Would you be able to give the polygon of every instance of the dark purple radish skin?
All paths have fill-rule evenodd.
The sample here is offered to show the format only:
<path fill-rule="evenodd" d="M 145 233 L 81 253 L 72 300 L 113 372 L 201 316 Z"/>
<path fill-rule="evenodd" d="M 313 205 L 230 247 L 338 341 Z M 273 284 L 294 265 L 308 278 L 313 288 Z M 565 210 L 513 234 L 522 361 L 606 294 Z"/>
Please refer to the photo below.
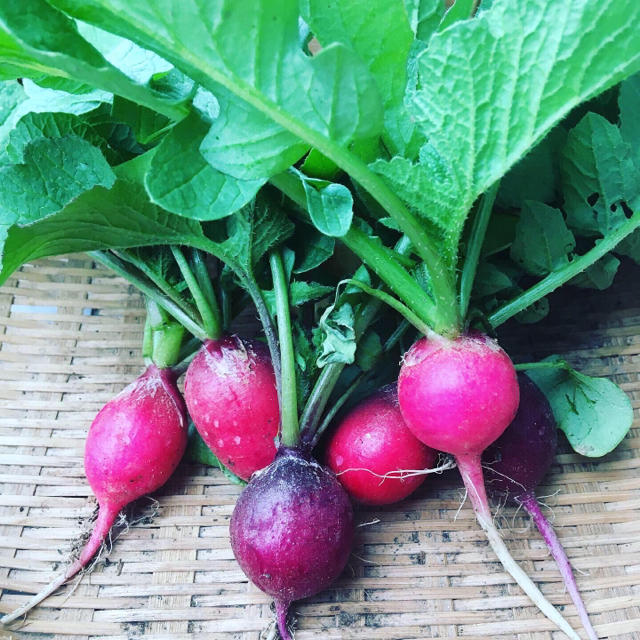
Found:
<path fill-rule="evenodd" d="M 332 472 L 318 463 L 303 450 L 281 447 L 273 463 L 262 471 L 255 474 L 238 499 L 231 518 L 230 529 L 231 544 L 235 557 L 248 578 L 263 591 L 274 598 L 278 625 L 283 640 L 291 640 L 286 621 L 288 609 L 293 601 L 313 595 L 328 587 L 343 571 L 351 552 L 354 535 L 354 518 L 350 499 Z"/>
<path fill-rule="evenodd" d="M 274 440 L 278 431 L 280 415 L 275 375 L 267 347 L 260 342 L 242 339 L 236 336 L 227 336 L 217 340 L 207 340 L 188 368 L 185 378 L 185 400 L 191 417 L 203 440 L 223 464 L 244 480 L 248 480 L 254 472 L 265 467 L 272 462 L 276 454 Z"/>
<path fill-rule="evenodd" d="M 0 619 L 1 624 L 8 624 L 26 613 L 85 567 L 99 550 L 121 509 L 131 502 L 158 489 L 169 479 L 183 456 L 187 443 L 187 424 L 184 404 L 176 385 L 175 375 L 168 369 L 160 369 L 151 364 L 144 373 L 101 409 L 90 427 L 85 448 L 85 473 L 99 506 L 98 515 L 90 538 L 75 561 L 64 572 L 23 606 Z"/>
<path fill-rule="evenodd" d="M 482 452 L 501 435 L 514 418 L 519 404 L 519 390 L 516 372 L 512 362 L 496 341 L 481 333 L 470 333 L 452 339 L 437 335 L 418 340 L 404 356 L 398 380 L 398 397 L 401 413 L 407 425 L 417 438 L 429 447 L 454 455 L 459 470 L 478 521 L 483 529 L 492 548 L 505 568 L 541 611 L 572 639 L 580 640 L 577 634 L 511 556 L 494 523 L 487 499 L 481 463 Z"/>
<path fill-rule="evenodd" d="M 564 582 L 590 640 L 597 640 L 597 635 L 590 621 L 567 556 L 551 525 L 542 512 L 535 495 L 535 490 L 548 471 L 555 457 L 558 439 L 556 423 L 550 406 L 544 394 L 525 374 L 519 373 L 518 378 L 520 389 L 520 405 L 513 421 L 498 440 L 489 447 L 482 456 L 486 485 L 491 494 L 523 506 L 533 519 L 558 566 Z"/>

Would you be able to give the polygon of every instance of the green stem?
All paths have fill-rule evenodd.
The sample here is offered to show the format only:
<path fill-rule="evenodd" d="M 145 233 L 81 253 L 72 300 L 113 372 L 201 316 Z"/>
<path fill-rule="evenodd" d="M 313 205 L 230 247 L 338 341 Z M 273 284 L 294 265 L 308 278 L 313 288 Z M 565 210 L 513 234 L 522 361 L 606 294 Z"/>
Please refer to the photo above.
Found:
<path fill-rule="evenodd" d="M 284 446 L 293 447 L 297 445 L 299 440 L 299 429 L 297 407 L 297 390 L 295 364 L 295 357 L 291 324 L 288 290 L 289 286 L 285 273 L 281 255 L 275 251 L 270 254 L 269 259 L 274 287 L 276 311 L 281 360 L 281 382 L 280 386 L 281 394 L 280 398 L 281 406 L 281 442 Z"/>
<path fill-rule="evenodd" d="M 197 249 L 192 249 L 192 258 L 194 274 L 198 282 L 199 286 L 218 325 L 218 330 L 221 335 L 222 329 L 225 325 L 215 292 L 209 271 L 200 251 Z"/>
<path fill-rule="evenodd" d="M 301 441 L 305 444 L 313 442 L 316 429 L 325 408 L 345 366 L 344 362 L 337 362 L 325 365 L 317 379 L 307 401 L 300 420 Z"/>
<path fill-rule="evenodd" d="M 202 346 L 201 342 L 195 338 L 190 338 L 182 344 L 180 351 L 177 358 L 177 363 L 172 368 L 175 374 L 178 378 L 185 373 L 190 363 L 197 354 Z"/>
<path fill-rule="evenodd" d="M 178 362 L 182 343 L 184 337 L 185 329 L 182 325 L 177 322 L 163 309 L 154 301 L 149 298 L 146 299 L 147 313 L 147 324 L 151 327 L 152 347 L 152 359 L 156 366 L 162 369 L 171 367 Z"/>
<path fill-rule="evenodd" d="M 379 289 L 375 289 L 358 280 L 352 279 L 341 282 L 356 286 L 366 293 L 375 297 L 386 303 L 398 312 L 424 335 L 432 333 L 430 327 L 426 324 L 407 306 L 392 296 Z"/>
<path fill-rule="evenodd" d="M 455 287 L 448 271 L 439 258 L 436 262 L 425 258 L 420 249 L 412 232 L 413 227 L 400 226 L 426 264 L 429 272 L 435 304 L 407 271 L 389 256 L 382 245 L 375 242 L 353 225 L 345 236 L 338 238 L 379 276 L 405 303 L 415 309 L 416 314 L 427 324 L 431 325 L 437 332 L 446 335 L 455 335 L 459 329 L 459 322 L 455 300 Z M 297 177 L 288 171 L 270 178 L 270 182 L 302 209 L 308 210 L 304 189 Z M 418 221 L 414 219 L 415 224 L 419 225 Z"/>
<path fill-rule="evenodd" d="M 570 280 L 596 262 L 613 249 L 627 236 L 640 227 L 640 211 L 635 213 L 624 223 L 604 238 L 590 250 L 582 256 L 576 258 L 561 268 L 551 273 L 531 288 L 516 297 L 492 313 L 488 319 L 494 328 L 500 325 L 521 311 L 527 308 Z"/>
<path fill-rule="evenodd" d="M 300 420 L 301 441 L 306 442 L 311 441 L 323 413 L 332 393 L 346 364 L 338 362 L 328 364 L 323 368 L 308 398 Z M 371 297 L 356 318 L 354 328 L 356 340 L 357 342 L 375 318 L 381 305 L 381 300 Z"/>
<path fill-rule="evenodd" d="M 240 277 L 254 304 L 258 313 L 268 345 L 278 388 L 278 394 L 280 397 L 280 386 L 282 365 L 281 364 L 280 351 L 278 347 L 278 339 L 272 318 L 266 305 L 262 292 L 253 276 L 250 274 L 243 273 Z"/>
<path fill-rule="evenodd" d="M 181 295 L 166 279 L 161 276 L 144 261 L 140 259 L 132 252 L 128 250 L 122 250 L 114 252 L 123 260 L 132 264 L 140 271 L 167 296 L 183 309 L 185 313 L 189 314 L 192 318 L 196 318 L 197 311 L 193 306 L 183 299 Z"/>
<path fill-rule="evenodd" d="M 196 337 L 203 341 L 207 339 L 207 335 L 203 328 L 188 315 L 172 300 L 163 294 L 142 276 L 132 270 L 131 266 L 127 264 L 112 254 L 102 251 L 92 251 L 87 253 L 93 258 L 127 280 L 145 295 L 154 301 L 171 315 L 191 333 Z"/>
<path fill-rule="evenodd" d="M 311 448 L 315 447 L 322 434 L 331 423 L 337 414 L 361 383 L 365 381 L 370 375 L 372 370 L 361 372 L 337 400 L 326 414 L 321 423 L 315 430 L 311 444 Z M 404 334 L 409 326 L 408 322 L 402 322 L 387 340 L 384 345 L 382 350 L 382 354 L 386 353 L 391 350 Z"/>
<path fill-rule="evenodd" d="M 545 361 L 530 363 L 522 363 L 514 365 L 515 369 L 518 371 L 524 371 L 540 369 L 556 368 L 568 370 L 573 370 L 573 369 L 566 360 L 558 359 L 557 360 Z"/>
<path fill-rule="evenodd" d="M 204 329 L 208 337 L 214 340 L 219 338 L 221 334 L 221 325 L 220 320 L 210 305 L 199 284 L 191 268 L 179 247 L 172 245 L 171 250 L 189 290 L 194 300 L 203 322 Z"/>
<path fill-rule="evenodd" d="M 145 321 L 144 331 L 143 335 L 142 352 L 142 356 L 146 366 L 149 366 L 153 361 L 152 355 L 153 353 L 153 336 L 152 329 L 148 316 Z"/>
<path fill-rule="evenodd" d="M 317 444 L 320 438 L 334 419 L 337 414 L 351 396 L 368 375 L 368 372 L 360 372 L 350 385 L 336 401 L 325 415 L 319 426 L 315 429 L 311 443 L 311 448 L 314 448 Z"/>
<path fill-rule="evenodd" d="M 479 208 L 474 218 L 460 281 L 460 309 L 459 314 L 464 323 L 467 314 L 469 303 L 479 260 L 489 221 L 499 186 L 499 180 L 489 188 L 482 197 Z"/>

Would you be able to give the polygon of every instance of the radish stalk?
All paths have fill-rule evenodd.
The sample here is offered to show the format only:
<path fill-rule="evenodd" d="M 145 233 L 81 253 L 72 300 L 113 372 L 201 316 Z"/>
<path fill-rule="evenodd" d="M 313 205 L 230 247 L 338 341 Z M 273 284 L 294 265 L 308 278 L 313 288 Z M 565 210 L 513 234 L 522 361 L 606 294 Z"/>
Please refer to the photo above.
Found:
<path fill-rule="evenodd" d="M 288 284 L 284 269 L 282 258 L 278 252 L 272 252 L 269 257 L 274 287 L 278 331 L 280 347 L 281 371 L 281 377 L 279 388 L 281 419 L 281 442 L 283 446 L 294 447 L 298 443 L 299 435 L 299 429 L 297 403 L 297 393 L 295 371 L 295 353 L 292 334 L 288 295 Z"/>

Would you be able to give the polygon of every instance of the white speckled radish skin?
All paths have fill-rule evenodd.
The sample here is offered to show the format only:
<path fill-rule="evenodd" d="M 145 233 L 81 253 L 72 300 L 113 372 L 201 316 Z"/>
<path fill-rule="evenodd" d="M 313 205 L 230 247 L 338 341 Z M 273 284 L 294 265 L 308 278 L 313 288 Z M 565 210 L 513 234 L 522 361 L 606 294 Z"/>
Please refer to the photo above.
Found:
<path fill-rule="evenodd" d="M 267 347 L 259 342 L 241 339 L 236 336 L 228 336 L 216 341 L 207 341 L 190 365 L 185 378 L 185 400 L 192 419 L 204 441 L 222 463 L 243 479 L 248 480 L 254 472 L 265 467 L 274 459 L 276 452 L 274 441 L 278 431 L 280 416 L 275 376 Z"/>

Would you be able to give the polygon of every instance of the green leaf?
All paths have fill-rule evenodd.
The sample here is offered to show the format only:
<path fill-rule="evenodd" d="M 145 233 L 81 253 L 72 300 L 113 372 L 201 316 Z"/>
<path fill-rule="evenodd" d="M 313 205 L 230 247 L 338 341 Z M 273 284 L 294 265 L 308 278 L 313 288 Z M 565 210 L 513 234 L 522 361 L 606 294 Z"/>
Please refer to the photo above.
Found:
<path fill-rule="evenodd" d="M 44 89 L 25 78 L 22 86 L 14 81 L 0 82 L 0 151 L 5 146 L 6 140 L 21 119 L 31 113 L 66 113 L 79 115 L 94 111 L 106 101 L 111 99 L 110 95 L 100 91 L 96 91 L 80 96 L 50 89 Z"/>
<path fill-rule="evenodd" d="M 523 324 L 531 324 L 536 323 L 544 319 L 548 315 L 550 308 L 548 298 L 542 298 L 532 304 L 518 313 L 514 316 L 517 321 Z"/>
<path fill-rule="evenodd" d="M 42 138 L 29 143 L 24 150 L 24 163 L 0 167 L 0 223 L 26 225 L 37 221 L 62 209 L 84 192 L 97 185 L 110 188 L 115 180 L 115 175 L 99 149 L 82 139 L 74 136 L 50 139 Z"/>
<path fill-rule="evenodd" d="M 466 20 L 470 18 L 475 5 L 475 0 L 455 0 L 453 4 L 449 7 L 444 16 L 440 25 L 439 30 L 441 31 L 449 27 L 455 23 L 462 20 Z"/>
<path fill-rule="evenodd" d="M 236 264 L 241 266 L 246 272 L 251 272 L 259 260 L 270 250 L 276 247 L 287 239 L 293 231 L 293 225 L 279 209 L 264 202 L 260 200 L 247 205 L 227 219 L 227 239 L 217 243 L 220 251 Z"/>
<path fill-rule="evenodd" d="M 316 37 L 324 47 L 335 42 L 343 43 L 356 52 L 366 65 L 375 80 L 387 112 L 398 109 L 402 104 L 407 78 L 406 70 L 409 53 L 413 38 L 406 10 L 402 0 L 338 0 L 330 4 L 322 0 L 304 0 L 300 3 L 302 16 L 309 24 Z"/>
<path fill-rule="evenodd" d="M 356 339 L 354 327 L 355 318 L 353 308 L 349 303 L 344 303 L 337 308 L 333 304 L 324 312 L 319 323 L 320 347 L 321 351 L 317 361 L 318 368 L 330 363 L 344 363 L 349 364 L 354 362 L 356 347 Z"/>
<path fill-rule="evenodd" d="M 619 260 L 611 254 L 607 254 L 606 256 L 592 265 L 568 283 L 578 287 L 603 290 L 611 286 L 620 264 Z"/>
<path fill-rule="evenodd" d="M 282 141 L 277 130 L 279 125 L 308 147 L 318 140 L 326 148 L 331 145 L 345 145 L 355 139 L 374 137 L 381 132 L 383 116 L 380 97 L 375 82 L 365 66 L 351 50 L 340 44 L 331 45 L 312 58 L 305 56 L 298 41 L 298 0 L 286 0 L 278 3 L 262 0 L 238 3 L 233 0 L 223 0 L 214 4 L 207 0 L 193 0 L 187 3 L 176 0 L 139 0 L 133 3 L 125 0 L 51 0 L 52 3 L 78 18 L 127 37 L 144 47 L 153 50 L 217 95 L 222 86 L 275 123 L 267 128 L 267 136 Z M 238 136 L 247 147 L 252 140 L 261 149 L 261 136 L 254 114 L 247 110 L 246 124 L 253 134 L 248 138 L 238 132 Z M 255 166 L 250 168 L 251 174 L 236 175 L 242 168 L 241 163 L 225 169 L 227 173 L 245 178 L 270 177 L 257 175 Z M 215 158 L 215 140 L 208 139 L 205 153 L 211 165 L 220 169 Z M 234 133 L 226 131 L 222 151 L 232 153 Z M 238 55 L 238 42 L 247 44 L 242 55 Z M 167 22 L 158 16 L 176 16 Z"/>
<path fill-rule="evenodd" d="M 559 268 L 568 262 L 568 257 L 575 247 L 575 239 L 567 227 L 561 211 L 538 202 L 526 202 L 516 228 L 516 234 L 510 252 L 511 258 L 529 273 L 536 275 L 543 276 Z"/>
<path fill-rule="evenodd" d="M 293 271 L 296 275 L 313 270 L 322 264 L 333 255 L 335 247 L 335 240 L 331 237 L 318 232 L 313 227 L 306 225 L 300 225 L 296 230 L 293 242 L 296 248 L 296 262 Z"/>
<path fill-rule="evenodd" d="M 640 228 L 628 236 L 621 242 L 616 247 L 615 251 L 621 255 L 627 256 L 634 260 L 636 263 L 640 264 Z"/>
<path fill-rule="evenodd" d="M 334 287 L 319 284 L 315 282 L 297 281 L 291 281 L 289 287 L 289 305 L 294 308 L 302 305 L 325 297 L 329 294 L 334 291 Z M 275 315 L 275 295 L 273 290 L 263 291 L 265 301 L 272 315 Z"/>
<path fill-rule="evenodd" d="M 222 463 L 208 447 L 196 429 L 190 423 L 188 445 L 185 454 L 187 460 L 220 469 L 223 473 L 232 483 L 243 486 L 247 483 L 225 467 Z"/>
<path fill-rule="evenodd" d="M 213 122 L 209 131 L 201 143 L 200 152 L 211 166 L 239 179 L 246 180 L 264 179 L 285 170 L 302 157 L 308 151 L 308 146 L 300 141 L 292 134 L 273 121 L 265 114 L 224 91 L 218 91 L 220 106 L 220 114 Z"/>
<path fill-rule="evenodd" d="M 3 140 L 20 117 L 18 111 L 19 106 L 27 97 L 21 85 L 15 81 L 12 80 L 0 82 L 0 149 L 2 146 Z"/>
<path fill-rule="evenodd" d="M 496 206 L 503 208 L 511 208 L 520 209 L 526 200 L 533 200 L 550 204 L 556 200 L 559 189 L 559 161 L 558 157 L 567 135 L 561 125 L 555 128 L 522 159 L 510 169 L 508 173 L 502 178 L 496 200 Z"/>
<path fill-rule="evenodd" d="M 370 371 L 377 363 L 379 358 L 383 352 L 382 342 L 379 335 L 373 331 L 368 331 L 361 339 L 358 343 L 355 356 L 355 363 L 364 371 Z"/>
<path fill-rule="evenodd" d="M 114 120 L 126 124 L 130 126 L 138 142 L 142 145 L 149 145 L 157 138 L 160 133 L 170 125 L 171 120 L 164 115 L 160 114 L 153 110 L 139 105 L 129 100 L 114 95 L 112 114 Z"/>
<path fill-rule="evenodd" d="M 340 170 L 335 163 L 319 152 L 315 149 L 311 149 L 307 155 L 300 168 L 303 173 L 308 176 L 314 178 L 318 178 L 331 181 L 337 176 Z"/>
<path fill-rule="evenodd" d="M 153 52 L 146 50 L 127 39 L 112 33 L 107 32 L 94 26 L 78 21 L 76 25 L 79 33 L 104 56 L 107 61 L 137 83 L 145 85 L 150 82 L 154 75 L 168 72 L 172 69 L 172 65 Z"/>
<path fill-rule="evenodd" d="M 338 183 L 329 183 L 325 181 L 303 177 L 302 180 L 305 192 L 309 214 L 314 225 L 321 233 L 334 237 L 344 236 L 350 228 L 353 217 L 353 199 L 351 193 L 347 187 Z"/>
<path fill-rule="evenodd" d="M 159 244 L 185 244 L 211 250 L 197 222 L 165 212 L 150 202 L 141 181 L 149 159 L 144 156 L 113 169 L 118 179 L 110 189 L 100 186 L 96 186 L 78 196 L 57 213 L 26 226 L 13 225 L 9 230 L 5 244 L 0 281 L 0 285 L 24 262 L 42 257 L 82 251 L 123 248 Z"/>
<path fill-rule="evenodd" d="M 527 374 L 538 385 L 548 398 L 559 427 L 566 435 L 573 449 L 579 454 L 591 457 L 600 457 L 612 451 L 622 440 L 632 426 L 633 418 L 633 410 L 629 398 L 616 384 L 605 378 L 593 378 L 571 369 L 528 369 Z"/>
<path fill-rule="evenodd" d="M 495 0 L 490 8 L 472 20 L 460 22 L 433 37 L 417 62 L 419 77 L 418 88 L 407 96 L 407 105 L 428 142 L 421 154 L 421 164 L 406 168 L 416 175 L 410 180 L 415 183 L 425 171 L 432 179 L 423 194 L 422 211 L 439 210 L 458 232 L 474 200 L 499 178 L 545 136 L 548 131 L 576 105 L 620 81 L 640 68 L 640 43 L 635 26 L 640 23 L 640 5 L 598 0 L 582 0 L 576 3 L 547 1 Z M 456 251 L 457 239 L 453 232 L 445 244 L 450 255 Z M 374 169 L 382 174 L 378 163 Z"/>
<path fill-rule="evenodd" d="M 92 145 L 100 149 L 104 156 L 109 157 L 110 151 L 107 141 L 90 122 L 85 119 L 72 114 L 64 113 L 37 113 L 31 112 L 23 117 L 9 135 L 5 148 L 0 150 L 0 162 L 7 163 L 19 164 L 24 162 L 24 152 L 28 144 L 40 138 L 52 139 L 73 136 L 84 139 Z"/>
<path fill-rule="evenodd" d="M 599 115 L 589 112 L 569 133 L 561 162 L 565 208 L 569 225 L 583 235 L 606 234 L 627 220 L 620 202 L 626 202 L 633 208 L 640 205 L 640 172 L 635 166 L 632 159 L 631 148 L 622 138 L 620 129 Z"/>
<path fill-rule="evenodd" d="M 371 169 L 388 180 L 393 186 L 395 191 L 413 211 L 421 216 L 429 225 L 431 231 L 435 236 L 443 239 L 442 251 L 449 265 L 453 266 L 456 260 L 458 240 L 462 232 L 466 215 L 451 216 L 450 213 L 457 205 L 456 187 L 453 183 L 453 176 L 445 165 L 438 166 L 434 158 L 430 168 L 427 167 L 429 148 L 425 146 L 420 151 L 421 158 L 420 163 L 414 163 L 406 158 L 397 156 L 388 161 L 379 159 L 370 165 Z M 449 186 L 438 195 L 434 194 L 430 202 L 424 197 L 431 191 L 434 180 Z"/>
<path fill-rule="evenodd" d="M 180 118 L 185 112 L 183 108 L 174 105 L 131 79 L 106 61 L 104 57 L 79 34 L 75 23 L 44 0 L 22 0 L 18 3 L 0 3 L 0 64 L 15 77 L 30 77 L 39 78 L 45 74 L 88 84 L 118 94 L 170 116 Z"/>
<path fill-rule="evenodd" d="M 435 31 L 440 23 L 445 12 L 445 4 L 444 0 L 405 0 L 405 4 L 411 27 L 417 39 L 425 41 L 428 41 Z"/>
<path fill-rule="evenodd" d="M 640 121 L 637 114 L 640 113 L 640 72 L 633 76 L 624 80 L 620 86 L 619 95 L 620 129 L 622 137 L 631 147 L 636 168 L 640 168 Z"/>
<path fill-rule="evenodd" d="M 218 171 L 209 165 L 198 150 L 199 144 L 209 129 L 209 125 L 198 114 L 194 113 L 174 127 L 157 148 L 145 179 L 145 184 L 151 198 L 155 203 L 176 214 L 200 220 L 213 220 L 225 217 L 247 204 L 263 184 L 265 180 L 239 180 Z"/>
<path fill-rule="evenodd" d="M 514 284 L 513 280 L 508 274 L 492 263 L 488 262 L 482 262 L 479 266 L 474 283 L 473 292 L 474 296 L 479 298 L 492 295 L 513 288 Z"/>

